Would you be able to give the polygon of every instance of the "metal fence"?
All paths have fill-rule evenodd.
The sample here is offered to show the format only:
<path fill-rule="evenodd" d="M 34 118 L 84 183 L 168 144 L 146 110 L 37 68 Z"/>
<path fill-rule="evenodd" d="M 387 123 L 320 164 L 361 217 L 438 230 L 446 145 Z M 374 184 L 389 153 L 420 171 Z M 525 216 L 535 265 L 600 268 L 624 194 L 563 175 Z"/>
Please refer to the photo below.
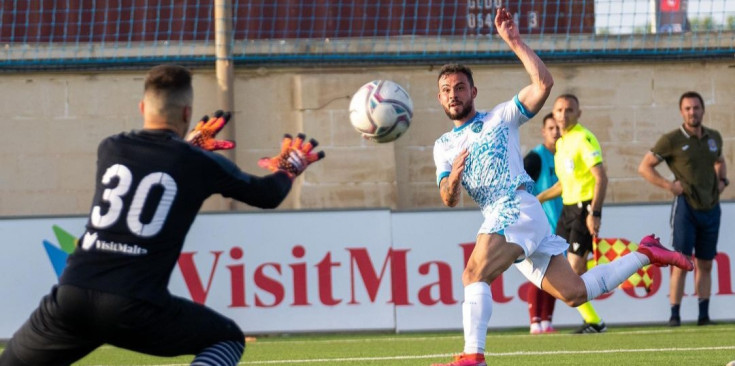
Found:
<path fill-rule="evenodd" d="M 735 1 L 719 0 L 343 0 L 232 0 L 228 5 L 232 19 L 232 31 L 224 35 L 232 51 L 233 61 L 251 64 L 407 63 L 452 60 L 487 62 L 507 60 L 512 56 L 494 31 L 493 18 L 497 7 L 505 6 L 512 12 L 525 40 L 545 59 L 577 60 L 657 58 L 666 59 L 730 57 L 735 54 Z M 211 63 L 215 58 L 215 0 L 3 0 L 0 6 L 0 69 L 127 66 L 162 62 Z"/>

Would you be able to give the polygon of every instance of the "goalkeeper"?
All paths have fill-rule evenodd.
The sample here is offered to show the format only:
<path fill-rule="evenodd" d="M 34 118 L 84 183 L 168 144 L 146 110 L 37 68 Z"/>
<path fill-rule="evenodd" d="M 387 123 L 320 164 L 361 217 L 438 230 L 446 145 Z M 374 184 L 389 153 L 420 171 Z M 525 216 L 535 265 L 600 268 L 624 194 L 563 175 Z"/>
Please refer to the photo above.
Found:
<path fill-rule="evenodd" d="M 187 136 L 193 101 L 191 73 L 184 67 L 160 64 L 147 73 L 140 109 L 143 119 L 143 129 L 111 136 L 102 141 L 98 149 L 96 187 L 89 218 L 79 246 L 69 257 L 67 266 L 60 279 L 21 328 L 15 333 L 0 357 L 0 365 L 70 365 L 105 343 L 139 352 L 159 356 L 194 355 L 193 365 L 237 365 L 245 348 L 243 333 L 235 322 L 204 306 L 170 294 L 167 289 L 169 278 L 179 256 L 186 235 L 204 200 L 212 194 L 220 194 L 259 208 L 276 208 L 290 191 L 293 179 L 325 154 L 312 152 L 317 141 L 306 141 L 303 135 L 285 138 L 277 157 L 260 159 L 259 165 L 273 172 L 260 178 L 243 172 L 231 161 L 207 150 L 232 149 L 234 142 L 214 140 L 214 136 L 227 122 L 229 114 L 218 112 L 211 118 L 205 116 Z"/>

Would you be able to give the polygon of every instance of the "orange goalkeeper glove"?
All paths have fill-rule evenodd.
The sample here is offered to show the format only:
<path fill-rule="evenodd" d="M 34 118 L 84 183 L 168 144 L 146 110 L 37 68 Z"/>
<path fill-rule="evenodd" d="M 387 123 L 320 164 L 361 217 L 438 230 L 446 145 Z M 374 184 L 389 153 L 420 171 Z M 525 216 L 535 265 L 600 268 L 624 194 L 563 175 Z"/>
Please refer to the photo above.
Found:
<path fill-rule="evenodd" d="M 220 130 L 224 127 L 232 115 L 228 112 L 217 110 L 212 118 L 205 115 L 187 135 L 185 139 L 188 142 L 193 145 L 209 151 L 234 149 L 236 142 L 227 140 L 215 140 L 215 137 Z"/>
<path fill-rule="evenodd" d="M 263 168 L 273 172 L 282 171 L 288 174 L 292 180 L 299 175 L 311 164 L 323 158 L 326 154 L 322 151 L 315 153 L 311 150 L 319 144 L 316 140 L 312 139 L 304 143 L 306 137 L 303 133 L 299 133 L 294 139 L 290 134 L 285 134 L 281 144 L 281 150 L 279 154 L 271 158 L 262 158 L 258 161 L 258 165 Z"/>

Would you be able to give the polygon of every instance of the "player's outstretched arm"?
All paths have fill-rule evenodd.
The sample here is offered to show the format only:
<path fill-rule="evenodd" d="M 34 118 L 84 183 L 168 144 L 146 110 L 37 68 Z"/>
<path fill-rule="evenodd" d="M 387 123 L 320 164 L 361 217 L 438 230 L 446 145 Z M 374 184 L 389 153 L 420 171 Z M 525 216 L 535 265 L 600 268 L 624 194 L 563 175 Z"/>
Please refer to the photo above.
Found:
<path fill-rule="evenodd" d="M 324 158 L 325 154 L 322 150 L 316 153 L 312 150 L 319 144 L 314 138 L 306 141 L 306 137 L 303 133 L 299 133 L 294 139 L 290 134 L 285 134 L 281 144 L 281 150 L 279 154 L 270 158 L 262 158 L 258 161 L 258 165 L 263 168 L 275 172 L 282 171 L 288 175 L 291 179 L 295 179 L 299 175 L 311 164 Z"/>
<path fill-rule="evenodd" d="M 202 117 L 192 130 L 186 135 L 185 140 L 193 145 L 209 151 L 234 149 L 236 142 L 227 140 L 215 140 L 217 134 L 229 121 L 232 113 L 219 110 L 214 113 L 212 118 L 206 115 Z"/>
<path fill-rule="evenodd" d="M 519 100 L 527 110 L 535 114 L 541 109 L 549 95 L 553 84 L 553 79 L 551 74 L 545 65 L 532 49 L 522 41 L 517 25 L 514 22 L 511 13 L 505 8 L 498 8 L 495 19 L 495 26 L 500 36 L 507 44 L 520 60 L 531 79 L 531 84 L 522 89 L 518 95 Z"/>

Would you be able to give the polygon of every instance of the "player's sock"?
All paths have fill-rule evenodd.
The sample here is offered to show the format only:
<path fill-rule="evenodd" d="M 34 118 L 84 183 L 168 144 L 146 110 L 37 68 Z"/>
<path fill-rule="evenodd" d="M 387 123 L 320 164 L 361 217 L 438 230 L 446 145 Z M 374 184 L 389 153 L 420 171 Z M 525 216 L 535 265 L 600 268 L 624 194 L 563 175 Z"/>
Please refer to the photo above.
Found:
<path fill-rule="evenodd" d="M 699 314 L 698 318 L 701 319 L 709 319 L 709 315 L 708 311 L 709 307 L 709 299 L 707 298 L 699 298 L 698 302 L 699 308 Z"/>
<path fill-rule="evenodd" d="M 541 321 L 547 321 L 551 322 L 555 306 L 556 298 L 544 291 L 542 291 L 540 295 L 541 299 Z"/>
<path fill-rule="evenodd" d="M 586 302 L 576 308 L 582 317 L 585 323 L 595 324 L 599 324 L 602 320 L 601 319 L 594 308 L 590 302 Z"/>
<path fill-rule="evenodd" d="M 650 262 L 648 257 L 641 253 L 636 252 L 632 252 L 609 263 L 595 266 L 581 276 L 587 289 L 587 297 L 588 301 L 593 299 L 616 288 L 618 286 L 639 269 Z"/>
<path fill-rule="evenodd" d="M 674 318 L 680 318 L 680 304 L 673 304 L 675 305 L 671 305 L 671 317 Z"/>
<path fill-rule="evenodd" d="M 244 340 L 242 341 L 225 341 L 217 343 L 205 349 L 198 354 L 195 357 L 191 364 L 193 366 L 234 366 L 238 364 L 244 351 L 245 345 Z"/>
<path fill-rule="evenodd" d="M 531 284 L 528 288 L 527 297 L 529 316 L 531 323 L 536 323 L 540 322 L 541 318 L 542 304 L 541 302 L 542 300 L 540 296 L 542 291 L 537 287 Z"/>
<path fill-rule="evenodd" d="M 485 347 L 487 328 L 492 312 L 492 298 L 490 288 L 488 284 L 484 282 L 476 282 L 469 285 L 464 288 L 464 300 L 462 308 L 464 335 L 465 342 L 464 353 L 470 354 L 479 353 L 484 353 Z"/>

